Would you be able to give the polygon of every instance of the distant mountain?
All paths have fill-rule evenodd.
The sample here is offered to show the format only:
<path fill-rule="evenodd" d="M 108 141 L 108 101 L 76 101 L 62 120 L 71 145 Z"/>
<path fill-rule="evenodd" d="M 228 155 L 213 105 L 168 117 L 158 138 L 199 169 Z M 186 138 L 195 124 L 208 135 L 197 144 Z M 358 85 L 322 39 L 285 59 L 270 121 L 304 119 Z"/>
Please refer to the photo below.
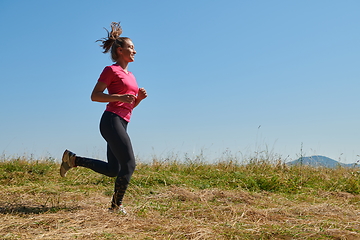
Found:
<path fill-rule="evenodd" d="M 300 165 L 300 164 L 313 166 L 318 167 L 323 167 L 334 168 L 339 166 L 346 167 L 359 167 L 359 165 L 355 163 L 349 164 L 345 164 L 332 159 L 324 156 L 316 155 L 317 156 L 303 157 L 302 157 L 298 159 L 287 163 L 289 165 Z"/>

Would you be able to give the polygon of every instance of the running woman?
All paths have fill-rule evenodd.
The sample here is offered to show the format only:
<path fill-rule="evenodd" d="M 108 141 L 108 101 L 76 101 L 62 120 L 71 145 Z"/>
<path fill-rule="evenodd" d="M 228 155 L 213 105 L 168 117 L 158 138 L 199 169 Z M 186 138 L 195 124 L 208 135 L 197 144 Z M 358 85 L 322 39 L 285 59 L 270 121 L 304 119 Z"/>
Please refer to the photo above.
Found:
<path fill-rule="evenodd" d="M 135 168 L 135 159 L 131 142 L 127 132 L 127 126 L 131 117 L 132 111 L 141 101 L 147 97 L 146 89 L 138 87 L 135 77 L 128 69 L 128 63 L 133 62 L 136 53 L 133 42 L 127 37 L 120 37 L 122 30 L 120 23 L 111 22 L 111 31 L 106 30 L 108 33 L 108 37 L 98 40 L 102 43 L 103 53 L 110 52 L 114 64 L 110 66 L 106 66 L 100 76 L 92 92 L 91 97 L 92 101 L 108 103 L 100 121 L 100 130 L 101 134 L 107 143 L 107 162 L 78 156 L 74 153 L 68 150 L 63 153 L 62 162 L 60 169 L 60 176 L 65 177 L 67 171 L 72 168 L 78 166 L 85 167 L 104 175 L 111 177 L 116 177 L 113 197 L 112 198 L 110 211 L 127 214 L 122 204 L 123 198 Z M 104 93 L 106 88 L 108 93 Z"/>

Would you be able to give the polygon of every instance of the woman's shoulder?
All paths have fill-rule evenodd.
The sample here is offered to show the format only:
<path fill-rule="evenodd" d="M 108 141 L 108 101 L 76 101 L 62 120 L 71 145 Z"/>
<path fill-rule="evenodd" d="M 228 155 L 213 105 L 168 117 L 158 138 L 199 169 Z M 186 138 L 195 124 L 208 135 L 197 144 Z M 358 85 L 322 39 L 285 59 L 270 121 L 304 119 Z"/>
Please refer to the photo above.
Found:
<path fill-rule="evenodd" d="M 114 70 L 113 65 L 109 65 L 111 66 L 105 66 L 102 72 L 101 72 L 99 80 L 104 81 L 110 81 L 115 75 L 116 77 L 116 70 Z"/>
<path fill-rule="evenodd" d="M 113 64 L 114 65 L 105 66 L 104 69 L 105 70 L 109 71 L 110 70 L 114 71 L 115 69 L 116 71 L 117 65 Z"/>
<path fill-rule="evenodd" d="M 105 66 L 102 72 L 104 74 L 113 74 L 118 72 L 119 70 L 116 65 L 108 65 L 110 66 Z"/>
<path fill-rule="evenodd" d="M 115 64 L 107 66 L 104 68 L 104 71 L 111 71 L 115 73 L 122 72 L 123 72 L 123 70 L 119 65 Z"/>

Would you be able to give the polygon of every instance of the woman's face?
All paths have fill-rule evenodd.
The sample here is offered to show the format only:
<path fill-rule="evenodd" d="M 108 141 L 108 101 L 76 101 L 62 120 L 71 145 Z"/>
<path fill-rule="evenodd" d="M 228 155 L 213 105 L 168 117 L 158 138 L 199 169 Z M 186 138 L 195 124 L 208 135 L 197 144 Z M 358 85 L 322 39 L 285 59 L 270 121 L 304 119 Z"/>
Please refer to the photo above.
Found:
<path fill-rule="evenodd" d="M 117 55 L 127 62 L 133 62 L 135 58 L 136 51 L 134 47 L 134 45 L 130 39 L 126 39 L 124 42 L 124 43 L 123 47 L 119 47 L 119 55 Z"/>

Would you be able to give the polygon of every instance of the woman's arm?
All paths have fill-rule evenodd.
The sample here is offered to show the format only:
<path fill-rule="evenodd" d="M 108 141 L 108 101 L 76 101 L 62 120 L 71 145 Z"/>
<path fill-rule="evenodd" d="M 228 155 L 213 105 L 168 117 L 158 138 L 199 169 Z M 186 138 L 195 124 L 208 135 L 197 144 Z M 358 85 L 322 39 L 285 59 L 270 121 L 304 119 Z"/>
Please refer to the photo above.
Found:
<path fill-rule="evenodd" d="M 131 103 L 135 101 L 136 101 L 136 96 L 135 96 L 131 94 L 126 94 L 122 95 L 116 94 L 108 94 L 104 93 L 104 89 L 105 90 L 107 86 L 105 83 L 101 82 L 97 82 L 97 83 L 94 88 L 91 95 L 91 99 L 92 101 L 101 102 L 114 102 L 118 101 L 127 103 Z"/>

